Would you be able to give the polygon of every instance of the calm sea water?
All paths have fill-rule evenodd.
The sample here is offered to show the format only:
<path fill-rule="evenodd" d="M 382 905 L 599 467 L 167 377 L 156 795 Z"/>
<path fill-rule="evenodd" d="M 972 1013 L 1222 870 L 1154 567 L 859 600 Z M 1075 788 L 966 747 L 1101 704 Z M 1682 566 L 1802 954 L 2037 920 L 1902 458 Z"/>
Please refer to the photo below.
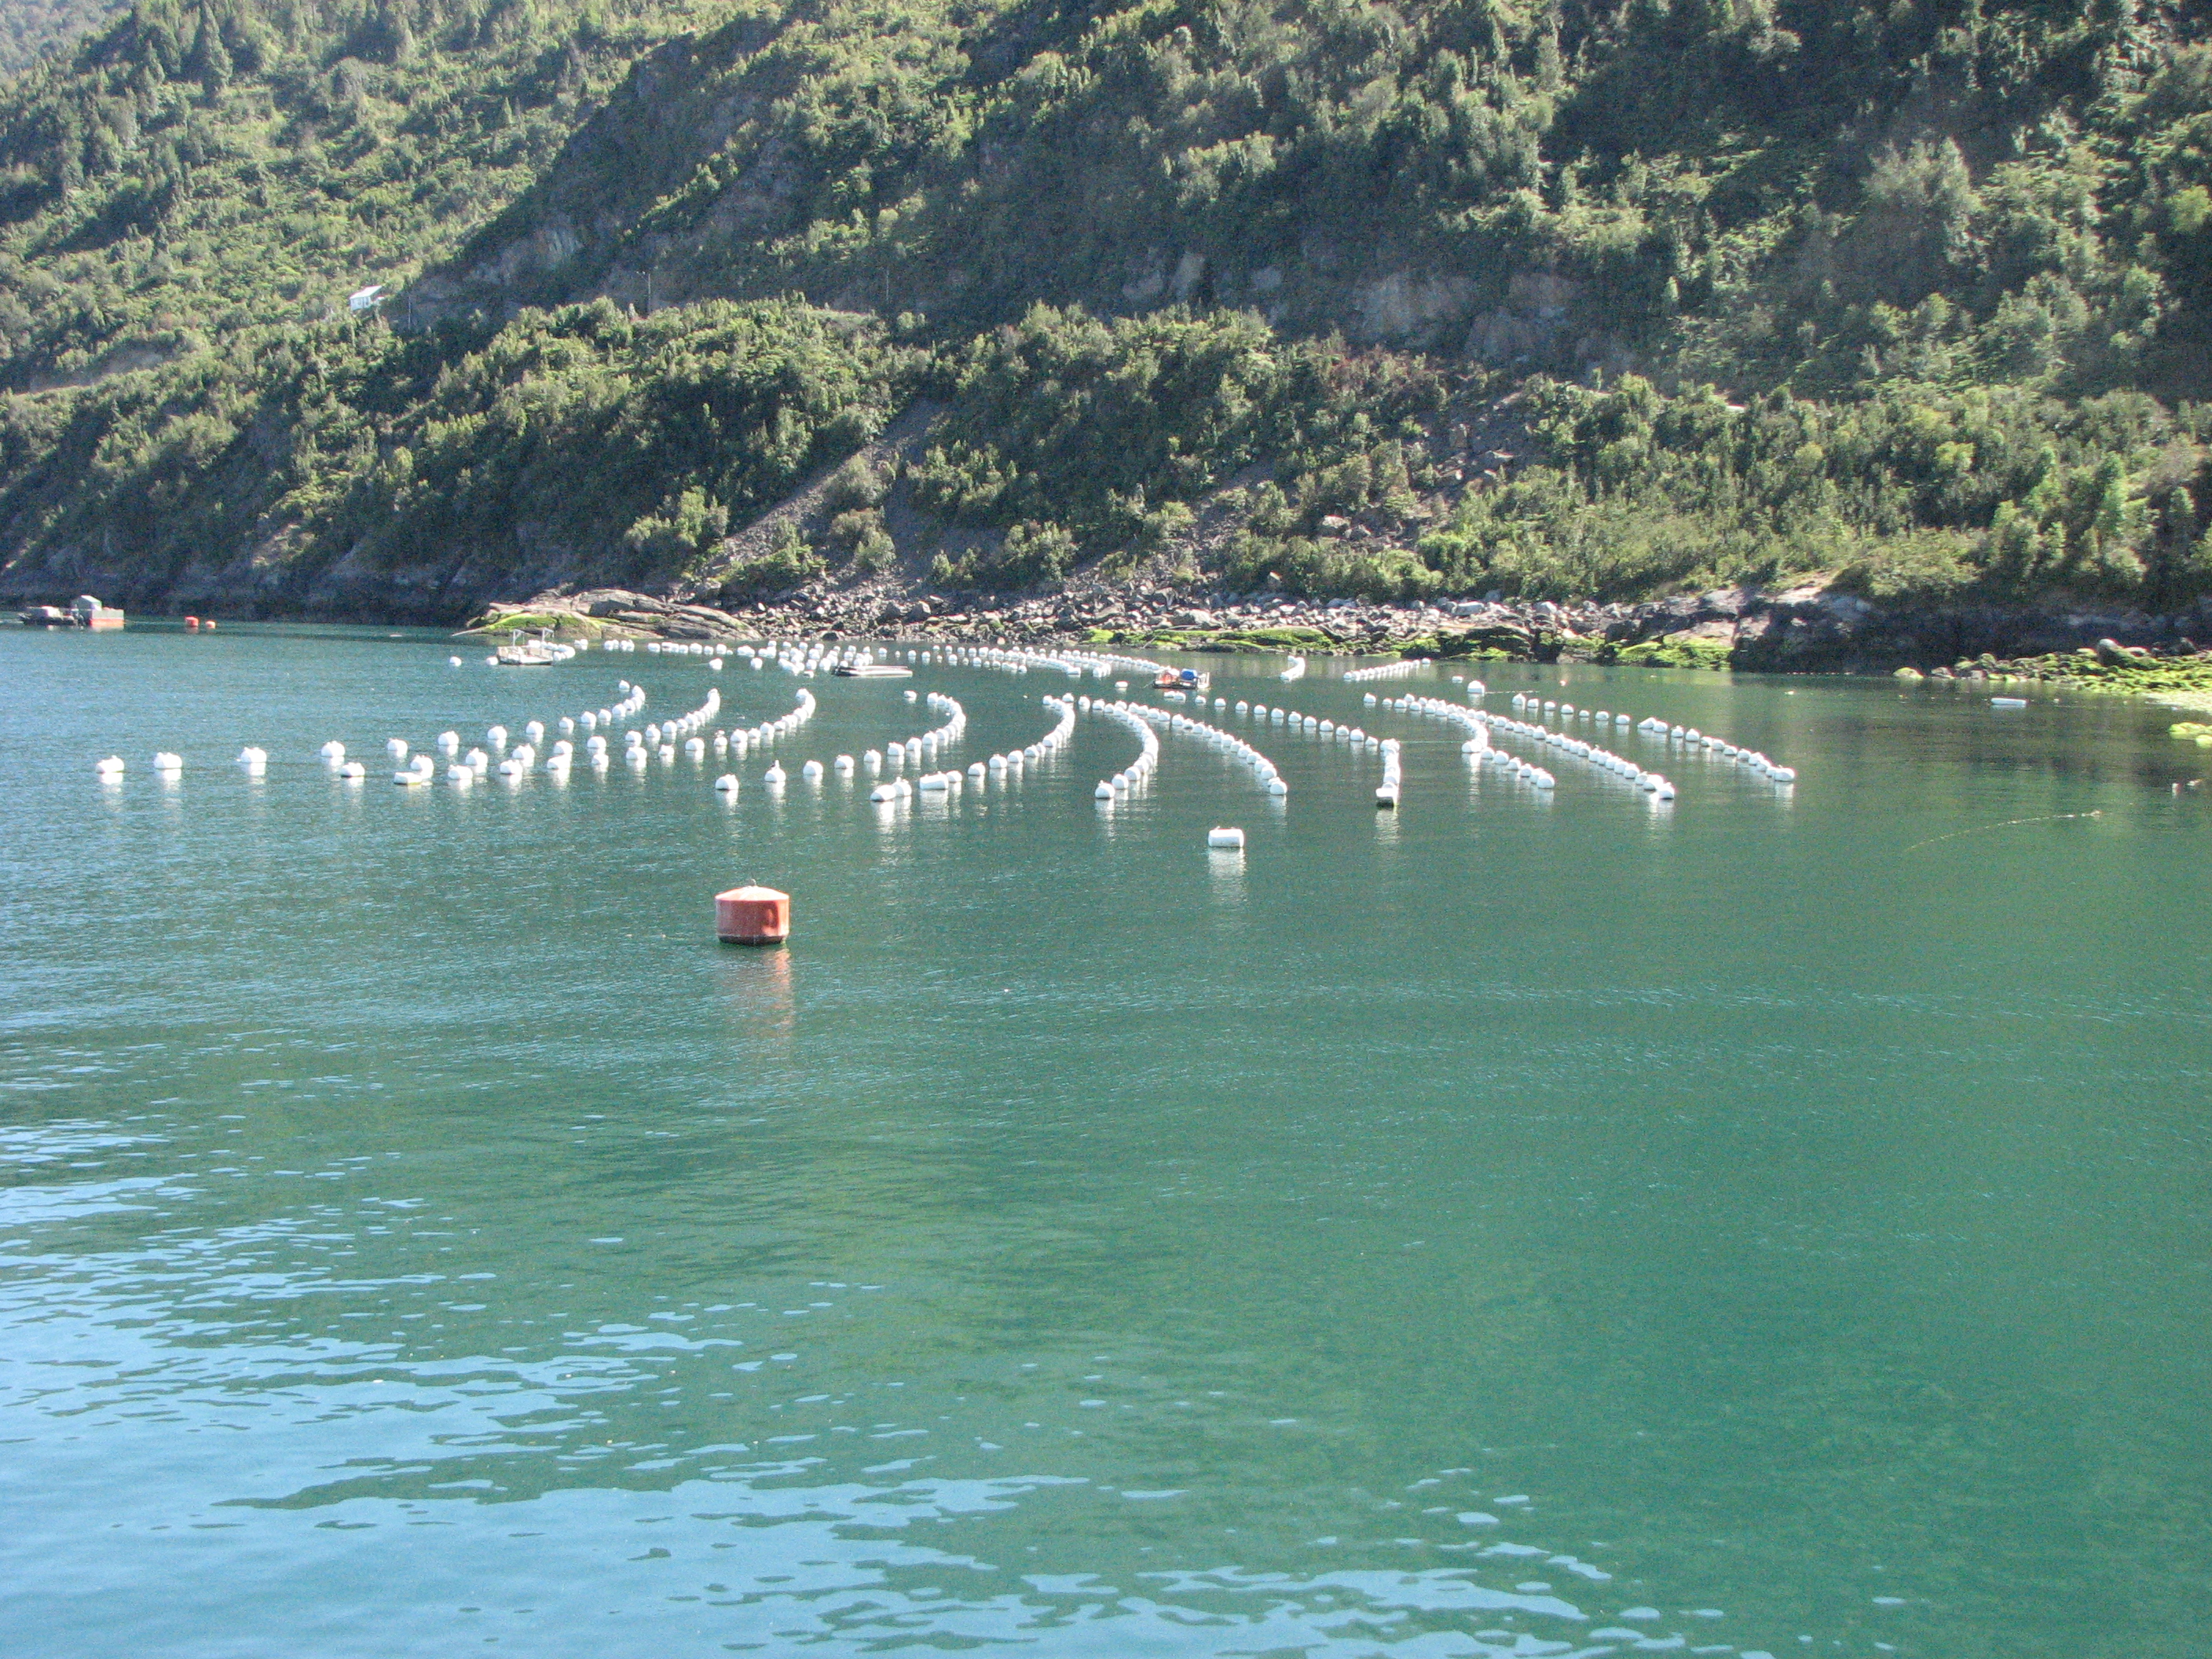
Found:
<path fill-rule="evenodd" d="M 1407 744 L 1404 810 L 1373 810 L 1376 763 L 1275 728 L 1258 738 L 1292 784 L 1279 806 L 1216 754 L 1171 736 L 1151 795 L 1102 817 L 1090 786 L 1134 754 L 1125 731 L 1085 716 L 1071 751 L 1016 787 L 888 816 L 795 767 L 933 724 L 891 684 L 817 680 L 817 721 L 784 750 L 791 787 L 718 800 L 708 765 L 398 790 L 381 745 L 607 704 L 629 677 L 666 714 L 724 687 L 723 724 L 782 712 L 791 678 L 637 653 L 505 675 L 431 636 L 240 629 L 209 637 L 0 633 L 0 1649 L 18 1656 L 447 1654 L 488 1644 L 540 1656 L 982 1649 L 1044 1654 L 2199 1656 L 2209 1647 L 2212 1213 L 2206 939 L 2212 799 L 2170 787 L 2212 766 L 2138 705 L 2045 697 L 2008 714 L 1964 692 L 1583 669 L 1492 668 L 1492 684 L 1699 725 L 1799 769 L 1786 795 L 1717 763 L 1676 758 L 1671 811 L 1565 761 L 1553 802 L 1469 773 L 1449 727 L 1361 708 L 1360 688 L 1216 661 L 1217 690 L 1358 720 Z M 964 761 L 1036 738 L 1057 677 L 923 669 L 970 711 Z M 717 948 L 710 895 L 750 877 L 794 894 L 788 951 Z M 366 785 L 337 785 L 312 756 L 334 736 L 371 765 Z M 1242 861 L 1209 858 L 1205 830 L 1245 826 Z M 246 742 L 273 757 L 259 782 L 228 764 Z M 156 747 L 186 757 L 174 787 L 149 769 Z"/>

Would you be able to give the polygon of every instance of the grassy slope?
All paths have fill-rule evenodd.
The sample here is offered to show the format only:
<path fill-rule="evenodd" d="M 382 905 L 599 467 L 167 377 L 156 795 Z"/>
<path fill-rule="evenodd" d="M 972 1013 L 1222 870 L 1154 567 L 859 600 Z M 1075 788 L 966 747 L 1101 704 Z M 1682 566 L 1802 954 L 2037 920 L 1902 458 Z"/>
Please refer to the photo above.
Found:
<path fill-rule="evenodd" d="M 2212 58 L 2170 14 L 2126 6 L 1826 0 L 1705 9 L 1145 3 L 1113 8 L 833 0 L 803 8 L 163 2 L 0 92 L 0 518 L 15 588 L 99 575 L 141 600 L 252 582 L 278 605 L 387 585 L 427 611 L 548 578 L 775 583 L 884 568 L 1002 586 L 1161 553 L 1200 577 L 1327 592 L 1633 595 L 1683 583 L 1835 568 L 1874 593 L 2082 594 L 2172 606 L 2212 581 L 2203 386 L 2212 350 Z M 732 532 L 926 392 L 946 411 L 897 478 L 854 478 L 830 514 L 732 570 Z M 405 333 L 345 313 L 343 295 L 375 281 Z"/>

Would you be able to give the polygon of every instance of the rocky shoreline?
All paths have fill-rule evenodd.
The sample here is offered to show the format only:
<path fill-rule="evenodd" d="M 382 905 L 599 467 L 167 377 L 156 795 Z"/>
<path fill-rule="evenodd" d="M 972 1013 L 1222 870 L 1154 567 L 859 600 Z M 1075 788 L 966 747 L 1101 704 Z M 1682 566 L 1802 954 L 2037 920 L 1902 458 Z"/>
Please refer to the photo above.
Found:
<path fill-rule="evenodd" d="M 1733 588 L 1633 604 L 1573 605 L 1494 599 L 1409 604 L 1298 599 L 1276 594 L 1196 596 L 1185 588 L 1079 584 L 1045 596 L 950 595 L 880 586 L 814 592 L 750 605 L 716 605 L 616 588 L 547 592 L 525 602 L 492 606 L 474 625 L 488 632 L 518 625 L 579 636 L 690 639 L 749 635 L 942 639 L 1037 646 L 1066 644 L 1224 652 L 1308 651 L 1559 662 L 1589 662 L 1786 672 L 1914 672 L 1941 677 L 2013 672 L 2053 658 L 2084 654 L 2106 668 L 2212 665 L 2198 638 L 2212 638 L 2212 605 L 2172 617 L 2034 606 L 1882 607 L 1854 595 L 1811 586 L 1773 593 Z"/>

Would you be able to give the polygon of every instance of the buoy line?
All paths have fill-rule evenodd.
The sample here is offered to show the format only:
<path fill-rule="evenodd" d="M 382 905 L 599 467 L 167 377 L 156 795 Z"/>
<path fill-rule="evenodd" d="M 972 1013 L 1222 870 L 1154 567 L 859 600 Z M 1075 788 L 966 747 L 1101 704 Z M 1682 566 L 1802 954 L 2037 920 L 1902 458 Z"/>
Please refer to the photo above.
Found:
<path fill-rule="evenodd" d="M 1410 696 L 1381 699 L 1381 707 L 1407 715 L 1431 718 L 1456 726 L 1466 734 L 1460 752 L 1472 765 L 1501 769 L 1541 793 L 1556 788 L 1556 777 L 1548 770 L 1497 748 L 1491 743 L 1491 732 L 1498 718 L 1437 698 Z M 1527 735 L 1518 722 L 1506 722 L 1519 735 Z"/>
<path fill-rule="evenodd" d="M 987 760 L 972 763 L 966 769 L 969 781 L 980 786 L 988 781 L 1005 786 L 1021 780 L 1027 766 L 1042 763 L 1065 744 L 1073 732 L 1077 702 L 1072 698 L 1046 695 L 1040 701 L 1056 715 L 1054 724 L 1036 742 L 1017 750 L 991 755 Z"/>
<path fill-rule="evenodd" d="M 876 776 L 886 767 L 896 775 L 870 787 L 869 801 L 881 805 L 908 799 L 916 792 L 948 794 L 958 790 L 960 773 L 935 771 L 920 775 L 911 781 L 900 775 L 909 763 L 918 766 L 938 758 L 940 750 L 951 747 L 965 732 L 966 710 L 958 701 L 940 692 L 926 693 L 926 704 L 932 711 L 946 716 L 940 725 L 918 735 L 887 744 L 882 751 L 870 748 L 862 757 L 862 763 L 871 776 Z"/>
<path fill-rule="evenodd" d="M 1252 772 L 1255 783 L 1265 791 L 1278 797 L 1287 794 L 1287 787 L 1272 760 L 1245 740 L 1220 727 L 1170 710 L 1125 702 L 1107 706 L 1126 708 L 1153 727 L 1192 738 L 1228 756 Z M 1091 698 L 1078 698 L 1079 706 L 1098 707 Z"/>
<path fill-rule="evenodd" d="M 1309 714 L 1290 708 L 1238 701 L 1232 706 L 1235 715 L 1268 724 L 1283 726 L 1287 732 L 1329 740 L 1333 744 L 1349 744 L 1353 754 L 1371 750 L 1383 757 L 1388 787 L 1395 791 L 1401 786 L 1396 773 L 1396 744 L 1352 724 Z M 1387 801 L 1377 796 L 1377 805 L 1395 805 L 1395 794 Z M 1222 708 L 1225 700 L 1215 699 L 1214 708 Z"/>
<path fill-rule="evenodd" d="M 1407 659 L 1396 662 L 1347 672 L 1340 677 L 1345 683 L 1365 683 L 1412 676 L 1430 664 L 1427 659 Z"/>
<path fill-rule="evenodd" d="M 1498 714 L 1484 715 L 1494 732 L 1502 732 L 1525 741 L 1538 744 L 1583 761 L 1620 778 L 1660 800 L 1672 800 L 1676 794 L 1674 785 L 1661 774 L 1646 770 L 1632 759 L 1571 734 Z"/>
<path fill-rule="evenodd" d="M 1778 784 L 1794 784 L 1797 775 L 1794 769 L 1778 765 L 1761 752 L 1735 746 L 1714 734 L 1670 723 L 1656 716 L 1633 722 L 1628 714 L 1577 707 L 1570 702 L 1545 698 L 1539 693 L 1514 692 L 1511 698 L 1512 707 L 1538 713 L 1540 718 L 1571 721 L 1589 721 L 1595 726 L 1617 729 L 1632 726 L 1643 736 L 1678 746 L 1685 755 L 1697 750 L 1746 768 Z"/>
<path fill-rule="evenodd" d="M 1160 743 L 1155 732 L 1139 711 L 1140 706 L 1121 701 L 1110 702 L 1102 699 L 1089 699 L 1087 711 L 1127 728 L 1139 739 L 1139 751 L 1136 759 L 1110 778 L 1101 780 L 1093 789 L 1094 799 L 1107 807 L 1134 794 L 1148 782 L 1158 763 Z"/>
<path fill-rule="evenodd" d="M 715 732 L 714 741 L 714 753 L 742 759 L 750 750 L 768 749 L 811 722 L 819 704 L 811 691 L 803 686 L 797 691 L 792 709 L 785 715 L 747 727 Z M 734 796 L 739 790 L 738 776 L 732 771 L 725 773 L 715 779 L 714 788 L 726 796 Z M 773 761 L 763 778 L 770 788 L 781 787 L 787 780 L 781 764 Z M 719 707 L 719 693 L 710 692 L 710 700 Z M 693 757 L 703 758 L 703 743 Z"/>
<path fill-rule="evenodd" d="M 1771 781 L 1785 785 L 1795 783 L 1797 775 L 1795 769 L 1778 765 L 1760 751 L 1739 747 L 1713 735 L 1679 725 L 1672 725 L 1655 716 L 1638 723 L 1637 729 L 1644 735 L 1679 747 L 1685 755 L 1698 750 L 1756 773 Z"/>

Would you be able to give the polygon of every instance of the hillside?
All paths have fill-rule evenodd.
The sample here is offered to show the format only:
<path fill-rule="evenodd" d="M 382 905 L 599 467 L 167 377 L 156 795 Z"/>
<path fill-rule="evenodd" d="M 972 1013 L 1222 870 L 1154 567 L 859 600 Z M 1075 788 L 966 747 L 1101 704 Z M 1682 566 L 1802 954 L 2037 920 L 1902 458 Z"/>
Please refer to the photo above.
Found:
<path fill-rule="evenodd" d="M 120 9 L 114 0 L 0 0 L 0 76 L 14 74 L 100 24 Z"/>
<path fill-rule="evenodd" d="M 1813 573 L 1875 598 L 2087 600 L 2175 611 L 2212 588 L 2212 53 L 2202 8 L 1919 0 L 1632 0 L 1624 6 L 815 3 L 789 7 L 465 0 L 148 2 L 0 89 L 0 591 L 39 599 L 92 586 L 129 603 L 446 619 L 563 582 L 745 597 L 813 584 L 1016 590 L 1136 572 L 1206 590 L 1614 599 Z"/>

